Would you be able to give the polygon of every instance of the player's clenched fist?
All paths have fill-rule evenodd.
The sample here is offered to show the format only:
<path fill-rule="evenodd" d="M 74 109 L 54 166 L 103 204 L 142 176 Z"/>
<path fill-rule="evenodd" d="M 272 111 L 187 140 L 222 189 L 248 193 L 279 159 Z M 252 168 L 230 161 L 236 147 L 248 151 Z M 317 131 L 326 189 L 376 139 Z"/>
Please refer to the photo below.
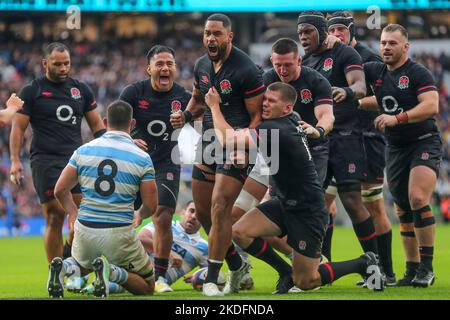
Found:
<path fill-rule="evenodd" d="M 177 111 L 177 112 L 171 114 L 170 117 L 170 122 L 173 128 L 177 129 L 183 127 L 185 123 L 185 119 L 184 115 L 181 111 Z"/>
<path fill-rule="evenodd" d="M 205 96 L 205 101 L 208 107 L 211 108 L 218 107 L 221 99 L 219 94 L 215 88 L 216 87 L 211 87 L 208 92 Z"/>
<path fill-rule="evenodd" d="M 18 97 L 14 92 L 7 101 L 6 104 L 7 108 L 10 108 L 16 110 L 14 111 L 18 111 L 22 109 L 24 102 L 23 100 Z"/>

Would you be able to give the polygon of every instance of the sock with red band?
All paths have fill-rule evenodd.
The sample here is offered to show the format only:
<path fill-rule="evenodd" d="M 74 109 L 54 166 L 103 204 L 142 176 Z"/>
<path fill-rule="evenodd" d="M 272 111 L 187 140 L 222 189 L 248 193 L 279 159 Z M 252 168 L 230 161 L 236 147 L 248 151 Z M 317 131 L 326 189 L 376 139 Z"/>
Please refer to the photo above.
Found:
<path fill-rule="evenodd" d="M 360 223 L 353 225 L 354 230 L 364 252 L 367 252 L 371 251 L 378 255 L 377 239 L 374 225 L 372 219 L 369 217 L 368 219 Z"/>
<path fill-rule="evenodd" d="M 356 273 L 363 275 L 365 274 L 366 262 L 365 258 L 357 258 L 357 259 L 339 262 L 326 263 L 319 265 L 318 271 L 321 276 L 322 285 L 329 284 L 342 277 L 349 274 Z"/>
<path fill-rule="evenodd" d="M 433 259 L 434 247 L 433 246 L 429 247 L 421 246 L 419 248 L 421 263 L 425 265 L 429 270 L 433 271 L 433 268 L 432 263 Z"/>
<path fill-rule="evenodd" d="M 157 258 L 154 259 L 155 267 L 155 278 L 157 281 L 159 277 L 161 277 L 165 278 L 167 269 L 168 269 L 169 259 Z"/>
<path fill-rule="evenodd" d="M 225 259 L 228 265 L 229 269 L 229 270 L 234 271 L 238 270 L 241 267 L 242 263 L 242 259 L 240 255 L 238 253 L 234 245 L 235 244 L 231 244 L 226 254 L 226 255 Z"/>
<path fill-rule="evenodd" d="M 254 240 L 247 248 L 243 249 L 245 251 L 270 265 L 272 267 L 281 275 L 287 274 L 292 272 L 292 267 L 276 253 L 270 245 L 266 241 L 261 238 L 255 238 Z"/>

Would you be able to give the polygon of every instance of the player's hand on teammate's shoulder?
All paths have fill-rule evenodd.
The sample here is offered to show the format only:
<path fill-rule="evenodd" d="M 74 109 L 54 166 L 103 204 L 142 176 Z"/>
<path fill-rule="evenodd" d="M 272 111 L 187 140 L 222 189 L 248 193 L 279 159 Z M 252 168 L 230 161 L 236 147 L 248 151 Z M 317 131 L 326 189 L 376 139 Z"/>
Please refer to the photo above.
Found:
<path fill-rule="evenodd" d="M 185 119 L 184 115 L 181 111 L 177 111 L 177 112 L 171 114 L 170 117 L 170 122 L 173 128 L 176 129 L 181 128 L 183 127 L 185 123 Z"/>
<path fill-rule="evenodd" d="M 342 88 L 336 87 L 332 87 L 332 95 L 335 102 L 339 103 L 343 101 L 347 98 L 347 92 Z"/>
<path fill-rule="evenodd" d="M 141 149 L 145 151 L 149 150 L 148 149 L 148 146 L 146 142 L 144 140 L 140 139 L 134 139 L 134 141 L 135 145 L 139 147 Z"/>
<path fill-rule="evenodd" d="M 179 268 L 182 266 L 183 260 L 181 256 L 177 253 L 173 251 L 171 251 L 169 256 L 169 260 L 172 267 L 175 268 Z"/>
<path fill-rule="evenodd" d="M 214 86 L 212 86 L 209 90 L 207 94 L 205 96 L 205 101 L 208 107 L 211 108 L 218 107 L 220 103 L 221 99 L 219 94 L 217 90 L 216 90 Z"/>
<path fill-rule="evenodd" d="M 320 133 L 316 128 L 309 124 L 304 121 L 300 120 L 299 123 L 302 128 L 302 129 L 307 136 L 316 139 L 320 137 Z"/>
<path fill-rule="evenodd" d="M 24 102 L 23 100 L 18 97 L 15 93 L 12 93 L 12 94 L 8 100 L 7 99 L 6 105 L 8 109 L 13 109 L 14 111 L 18 111 L 22 109 Z"/>
<path fill-rule="evenodd" d="M 381 114 L 374 120 L 374 124 L 375 128 L 376 128 L 382 132 L 384 132 L 385 128 L 388 127 L 393 127 L 397 125 L 399 123 L 395 115 Z"/>
<path fill-rule="evenodd" d="M 327 49 L 332 49 L 335 45 L 343 43 L 342 42 L 338 37 L 331 35 L 327 35 L 327 37 L 324 42 L 325 45 Z"/>

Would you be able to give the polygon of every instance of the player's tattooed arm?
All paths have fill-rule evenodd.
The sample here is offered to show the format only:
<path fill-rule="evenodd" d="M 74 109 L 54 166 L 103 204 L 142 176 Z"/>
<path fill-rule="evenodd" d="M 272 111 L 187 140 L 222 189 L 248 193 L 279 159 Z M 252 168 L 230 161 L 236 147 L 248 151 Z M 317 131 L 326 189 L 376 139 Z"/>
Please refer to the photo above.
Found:
<path fill-rule="evenodd" d="M 22 148 L 23 143 L 24 135 L 29 123 L 30 118 L 28 115 L 20 114 L 16 114 L 12 121 L 12 127 L 10 135 L 10 155 L 11 165 L 10 172 L 11 180 L 18 186 L 20 182 L 24 175 L 24 171 L 20 159 L 20 152 Z"/>
<path fill-rule="evenodd" d="M 228 124 L 223 115 L 220 109 L 220 96 L 216 89 L 212 87 L 205 96 L 205 100 L 206 104 L 211 110 L 212 115 L 213 119 L 214 129 L 218 138 L 220 142 L 224 147 L 231 144 L 235 145 L 248 147 L 250 146 L 255 147 L 254 143 L 247 127 L 243 130 L 235 130 Z"/>
<path fill-rule="evenodd" d="M 249 128 L 256 128 L 256 126 L 260 124 L 262 120 L 262 105 L 264 93 L 263 93 L 251 98 L 245 99 L 245 103 L 248 114 L 249 113 L 250 117 L 250 121 Z"/>
<path fill-rule="evenodd" d="M 78 208 L 74 201 L 72 196 L 71 191 L 78 183 L 78 176 L 77 169 L 70 165 L 67 165 L 62 172 L 56 184 L 54 193 L 55 197 L 60 203 L 68 215 L 68 219 L 69 229 L 72 233 L 74 229 L 74 223 L 76 219 L 77 215 Z"/>
<path fill-rule="evenodd" d="M 191 99 L 189 101 L 185 111 L 180 111 L 173 113 L 170 117 L 170 121 L 174 129 L 183 128 L 184 124 L 190 122 L 195 119 L 200 117 L 204 113 L 205 109 L 205 101 L 203 96 L 200 90 L 194 86 Z"/>

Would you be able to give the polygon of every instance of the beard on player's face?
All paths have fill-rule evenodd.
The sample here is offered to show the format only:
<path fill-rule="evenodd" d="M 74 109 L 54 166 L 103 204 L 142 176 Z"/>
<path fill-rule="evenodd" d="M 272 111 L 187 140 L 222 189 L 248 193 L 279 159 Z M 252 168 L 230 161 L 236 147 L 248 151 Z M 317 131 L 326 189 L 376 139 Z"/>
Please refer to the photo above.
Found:
<path fill-rule="evenodd" d="M 50 80 L 54 82 L 59 83 L 66 81 L 68 77 L 68 72 L 58 72 L 57 70 L 47 67 L 47 71 L 46 72 L 47 76 Z"/>
<path fill-rule="evenodd" d="M 226 53 L 228 45 L 227 43 L 223 43 L 219 45 L 214 43 L 211 43 L 207 45 L 208 55 L 211 61 L 216 62 L 223 60 L 224 60 Z"/>

